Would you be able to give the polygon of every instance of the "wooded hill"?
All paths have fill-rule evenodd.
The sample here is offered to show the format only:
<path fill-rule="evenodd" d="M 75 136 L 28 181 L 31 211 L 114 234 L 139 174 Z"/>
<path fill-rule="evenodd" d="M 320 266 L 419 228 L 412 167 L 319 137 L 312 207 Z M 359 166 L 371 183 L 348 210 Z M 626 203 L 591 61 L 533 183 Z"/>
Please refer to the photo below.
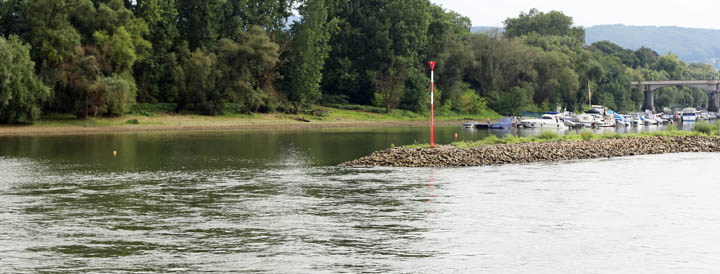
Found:
<path fill-rule="evenodd" d="M 470 19 L 423 0 L 246 0 L 0 0 L 0 75 L 0 123 L 31 123 L 43 113 L 68 113 L 79 117 L 124 115 L 137 103 L 165 103 L 173 106 L 174 111 L 214 115 L 225 113 L 280 112 L 294 113 L 310 111 L 317 104 L 345 107 L 369 106 L 389 112 L 399 109 L 422 113 L 429 112 L 429 60 L 437 60 L 435 105 L 439 114 L 481 113 L 491 109 L 503 114 L 550 110 L 558 107 L 579 111 L 588 100 L 588 89 L 593 89 L 592 104 L 602 104 L 619 111 L 637 111 L 642 103 L 642 93 L 630 86 L 630 80 L 701 79 L 718 79 L 718 71 L 708 65 L 683 63 L 674 55 L 659 55 L 648 47 L 630 51 L 610 42 L 598 42 L 586 47 L 584 29 L 573 24 L 572 18 L 555 11 L 545 13 L 534 9 L 504 21 L 505 33 L 502 37 L 471 33 Z M 705 106 L 708 100 L 704 92 L 688 88 L 667 87 L 656 99 L 656 106 L 681 105 Z M 302 19 L 287 28 L 287 21 L 296 5 Z"/>
<path fill-rule="evenodd" d="M 609 41 L 625 48 L 636 50 L 644 46 L 652 49 L 661 54 L 673 53 L 681 60 L 687 63 L 703 63 L 713 65 L 716 69 L 720 68 L 720 30 L 669 26 L 628 26 L 618 24 L 614 25 L 599 25 L 586 28 L 586 45 L 601 41 Z M 485 33 L 504 32 L 502 28 L 482 26 L 473 26 L 472 33 Z"/>
<path fill-rule="evenodd" d="M 720 30 L 666 26 L 665 27 L 645 26 L 603 25 L 586 28 L 586 42 L 589 44 L 599 41 L 607 40 L 626 48 L 637 49 L 643 46 L 651 48 L 662 54 L 672 53 L 677 55 L 680 59 L 688 63 L 695 62 L 712 64 L 716 68 L 720 68 Z"/>

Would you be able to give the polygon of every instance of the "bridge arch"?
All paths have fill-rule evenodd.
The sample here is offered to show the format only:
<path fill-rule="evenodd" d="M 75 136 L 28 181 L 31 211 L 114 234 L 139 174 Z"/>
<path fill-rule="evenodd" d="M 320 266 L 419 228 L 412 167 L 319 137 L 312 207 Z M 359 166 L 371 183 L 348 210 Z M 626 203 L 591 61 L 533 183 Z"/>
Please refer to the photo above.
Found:
<path fill-rule="evenodd" d="M 674 80 L 670 81 L 634 81 L 630 83 L 634 86 L 642 88 L 644 93 L 644 99 L 643 110 L 648 110 L 655 111 L 654 100 L 654 93 L 657 89 L 670 86 L 688 86 L 702 89 L 709 94 L 710 102 L 708 110 L 711 111 L 716 112 L 720 111 L 720 97 L 718 93 L 720 92 L 720 80 Z"/>

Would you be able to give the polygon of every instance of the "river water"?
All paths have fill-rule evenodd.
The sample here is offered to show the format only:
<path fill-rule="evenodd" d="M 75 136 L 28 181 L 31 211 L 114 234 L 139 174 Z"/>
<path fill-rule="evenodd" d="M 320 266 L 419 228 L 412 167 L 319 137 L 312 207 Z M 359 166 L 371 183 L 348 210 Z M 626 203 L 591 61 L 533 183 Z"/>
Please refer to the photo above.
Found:
<path fill-rule="evenodd" d="M 720 164 L 720 153 L 687 153 L 564 162 L 449 169 L 369 168 L 341 168 L 337 164 L 391 146 L 427 141 L 427 131 L 422 128 L 388 128 L 258 132 L 149 133 L 15 137 L 0 137 L 0 273 L 155 272 L 206 273 L 248 272 L 259 273 L 359 273 L 716 273 L 720 270 L 720 186 L 715 168 Z M 489 133 L 448 127 L 438 129 L 438 143 L 448 143 L 457 131 L 462 139 L 479 139 Z"/>

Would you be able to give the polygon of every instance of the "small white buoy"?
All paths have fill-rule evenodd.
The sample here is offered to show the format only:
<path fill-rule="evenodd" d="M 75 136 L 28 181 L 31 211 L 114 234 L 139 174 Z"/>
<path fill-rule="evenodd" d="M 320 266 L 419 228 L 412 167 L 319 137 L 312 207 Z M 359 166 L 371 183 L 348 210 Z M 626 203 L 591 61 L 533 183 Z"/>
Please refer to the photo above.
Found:
<path fill-rule="evenodd" d="M 117 156 L 117 150 L 116 152 L 114 149 L 113 154 L 114 157 Z"/>

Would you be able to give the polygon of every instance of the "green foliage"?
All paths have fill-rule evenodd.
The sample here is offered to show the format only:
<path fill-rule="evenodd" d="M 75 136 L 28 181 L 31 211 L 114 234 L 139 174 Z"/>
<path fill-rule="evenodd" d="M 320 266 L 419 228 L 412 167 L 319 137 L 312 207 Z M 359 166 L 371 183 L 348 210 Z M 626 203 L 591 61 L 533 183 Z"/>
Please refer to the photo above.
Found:
<path fill-rule="evenodd" d="M 148 40 L 152 47 L 151 51 L 148 57 L 141 60 L 136 65 L 134 69 L 136 78 L 138 85 L 138 100 L 145 102 L 157 101 L 168 102 L 174 102 L 177 93 L 172 81 L 171 73 L 176 65 L 172 51 L 175 41 L 180 35 L 176 21 L 178 20 L 179 14 L 175 6 L 175 0 L 144 0 L 139 2 L 137 11 L 148 27 Z"/>
<path fill-rule="evenodd" d="M 71 23 L 70 18 L 77 16 L 84 16 L 78 11 L 82 11 L 79 7 L 87 6 L 90 0 L 38 0 L 36 1 L 22 1 L 22 17 L 28 21 L 24 23 L 28 31 L 22 33 L 23 39 L 29 43 L 31 47 L 31 55 L 33 60 L 40 65 L 40 74 L 50 82 L 54 80 L 52 76 L 52 70 L 74 54 L 76 47 L 80 45 L 81 35 Z"/>
<path fill-rule="evenodd" d="M 592 103 L 604 105 L 618 111 L 637 111 L 643 103 L 643 91 L 629 86 L 632 80 L 719 79 L 720 75 L 711 65 L 696 63 L 687 64 L 672 54 L 661 55 L 647 47 L 627 49 L 607 41 L 595 41 L 589 48 L 584 45 L 584 28 L 573 26 L 573 19 L 557 11 L 543 12 L 534 9 L 505 21 L 506 31 L 502 37 L 495 33 L 472 35 L 470 19 L 425 0 L 305 0 L 252 0 L 238 1 L 216 0 L 201 1 L 193 0 L 0 0 L 0 33 L 19 35 L 18 43 L 29 44 L 30 68 L 49 89 L 39 94 L 25 113 L 37 113 L 43 108 L 51 112 L 73 114 L 77 117 L 122 115 L 128 112 L 150 115 L 159 111 L 134 107 L 135 102 L 168 104 L 161 112 L 179 111 L 206 114 L 269 112 L 304 112 L 317 103 L 349 105 L 362 111 L 387 113 L 387 117 L 406 119 L 427 115 L 430 101 L 428 61 L 437 61 L 434 77 L 436 90 L 434 100 L 437 114 L 445 116 L 494 116 L 497 112 L 517 115 L 526 110 L 545 111 L 558 108 L 578 112 L 588 101 L 588 89 L 593 90 Z M 704 91 L 688 87 L 666 87 L 655 93 L 657 107 L 684 106 L 707 107 L 709 98 Z M 297 8 L 302 20 L 289 28 L 285 21 Z"/>
<path fill-rule="evenodd" d="M 291 61 L 288 69 L 285 75 L 286 83 L 285 87 L 288 95 L 288 99 L 296 104 L 298 108 L 303 109 L 307 108 L 318 101 L 321 96 L 320 83 L 322 79 L 322 72 L 329 50 L 328 44 L 329 36 L 329 31 L 326 25 L 327 17 L 327 11 L 324 4 L 325 0 L 308 0 L 300 9 L 300 15 L 303 16 L 302 21 L 296 25 L 294 30 L 295 34 L 291 47 L 290 55 Z"/>
<path fill-rule="evenodd" d="M 696 132 L 702 133 L 708 135 L 716 135 L 720 134 L 720 123 L 711 123 L 704 121 L 698 121 L 694 126 L 693 131 Z"/>
<path fill-rule="evenodd" d="M 363 105 L 345 104 L 328 104 L 325 106 L 336 108 L 348 110 L 360 111 L 380 114 L 381 113 L 386 113 L 385 109 L 381 107 Z"/>
<path fill-rule="evenodd" d="M 549 131 L 543 131 L 538 136 L 524 137 L 520 137 L 511 135 L 507 135 L 502 138 L 491 135 L 481 140 L 470 142 L 454 142 L 452 145 L 459 147 L 475 147 L 489 145 L 524 143 L 551 142 L 572 141 L 586 141 L 608 139 L 641 138 L 652 137 L 675 136 L 705 136 L 709 135 L 716 136 L 720 135 L 720 132 L 716 131 L 710 135 L 695 131 L 691 132 L 678 130 L 676 131 L 659 131 L 639 133 L 629 133 L 625 134 L 615 133 L 610 133 L 596 134 L 589 131 L 584 131 L 578 134 L 557 135 L 559 134 Z M 416 148 L 429 147 L 429 144 L 415 144 L 410 147 Z"/>
<path fill-rule="evenodd" d="M 121 76 L 116 75 L 109 77 L 104 77 L 94 85 L 91 88 L 97 93 L 102 94 L 105 98 L 105 105 L 101 107 L 101 108 L 106 115 L 115 116 L 119 116 L 128 113 L 135 102 L 136 92 L 136 87 L 133 80 L 121 77 Z"/>
<path fill-rule="evenodd" d="M 207 68 L 216 71 L 217 85 L 216 90 L 227 100 L 234 103 L 239 103 L 245 107 L 244 112 L 258 112 L 269 109 L 262 109 L 269 105 L 269 94 L 275 90 L 273 84 L 275 66 L 279 56 L 279 45 L 273 42 L 266 31 L 255 25 L 248 30 L 240 33 L 241 37 L 236 41 L 224 38 L 218 42 L 217 53 L 217 69 Z"/>
<path fill-rule="evenodd" d="M 585 30 L 581 27 L 573 27 L 573 19 L 557 11 L 551 11 L 547 13 L 541 12 L 536 9 L 532 9 L 527 13 L 522 12 L 518 18 L 509 18 L 504 21 L 505 29 L 505 36 L 511 38 L 536 33 L 541 35 L 562 36 L 567 36 L 572 37 L 584 43 L 585 39 Z"/>
<path fill-rule="evenodd" d="M 530 104 L 528 101 L 529 95 L 528 95 L 529 91 L 521 87 L 512 87 L 509 92 L 504 92 L 492 91 L 489 96 L 492 108 L 501 113 L 505 114 L 518 115 L 523 112 L 530 108 Z"/>
<path fill-rule="evenodd" d="M 480 113 L 486 110 L 488 103 L 486 99 L 479 96 L 474 90 L 468 89 L 460 96 L 460 109 L 462 113 L 475 114 Z"/>
<path fill-rule="evenodd" d="M 147 116 L 153 116 L 159 114 L 164 114 L 173 113 L 177 108 L 176 104 L 172 103 L 137 103 L 131 107 L 130 112 L 132 114 Z"/>
<path fill-rule="evenodd" d="M 374 94 L 374 103 L 378 106 L 383 106 L 386 108 L 386 112 L 389 113 L 398 106 L 405 91 L 405 82 L 408 77 L 405 71 L 405 68 L 400 64 L 393 61 L 384 68 L 383 70 L 370 72 L 376 92 Z"/>
<path fill-rule="evenodd" d="M 0 122 L 5 123 L 31 123 L 39 118 L 41 110 L 41 105 L 47 100 L 50 95 L 49 90 L 34 73 L 34 64 L 30 58 L 29 47 L 21 42 L 18 37 L 13 35 L 6 39 L 0 35 L 0 60 L 4 60 L 0 64 Z"/>
<path fill-rule="evenodd" d="M 130 119 L 126 121 L 126 124 L 132 124 L 136 125 L 141 123 L 136 119 Z"/>
<path fill-rule="evenodd" d="M 559 135 L 556 132 L 548 130 L 543 130 L 537 137 L 537 138 L 545 140 L 557 139 Z"/>
<path fill-rule="evenodd" d="M 593 138 L 595 134 L 588 130 L 583 130 L 580 134 L 581 138 L 584 140 L 589 140 Z"/>
<path fill-rule="evenodd" d="M 586 28 L 588 43 L 605 40 L 613 41 L 625 48 L 642 50 L 641 54 L 636 53 L 640 60 L 640 67 L 654 63 L 653 59 L 659 57 L 658 53 L 665 54 L 672 52 L 688 63 L 696 63 L 715 64 L 715 68 L 720 68 L 719 64 L 712 60 L 720 58 L 720 30 L 664 26 L 659 27 L 655 26 L 600 25 Z"/>
<path fill-rule="evenodd" d="M 224 107 L 224 102 L 220 93 L 216 86 L 217 79 L 219 78 L 219 73 L 216 69 L 217 58 L 215 54 L 198 49 L 190 54 L 186 47 L 181 53 L 179 64 L 174 70 L 175 84 L 178 89 L 178 102 L 177 106 L 179 110 L 186 110 L 195 111 L 201 114 L 208 115 L 213 115 L 222 114 Z"/>
<path fill-rule="evenodd" d="M 223 8 L 223 4 L 227 1 L 219 0 L 196 1 L 194 0 L 176 0 L 176 5 L 179 19 L 177 25 L 182 40 L 187 41 L 191 51 L 201 47 L 207 48 L 220 38 L 220 33 Z"/>
<path fill-rule="evenodd" d="M 408 0 L 398 1 L 384 0 L 362 1 L 339 0 L 328 2 L 328 19 L 338 19 L 337 24 L 333 29 L 329 43 L 331 50 L 323 72 L 323 89 L 326 94 L 346 94 L 352 104 L 371 104 L 377 92 L 388 112 L 399 105 L 406 95 L 413 97 L 408 105 L 417 105 L 423 98 L 419 96 L 420 92 L 427 92 L 426 85 L 407 84 L 403 82 L 424 77 L 427 58 L 424 53 L 428 45 L 428 32 L 431 21 L 430 2 L 422 0 Z M 413 88 L 407 92 L 405 88 Z"/>

